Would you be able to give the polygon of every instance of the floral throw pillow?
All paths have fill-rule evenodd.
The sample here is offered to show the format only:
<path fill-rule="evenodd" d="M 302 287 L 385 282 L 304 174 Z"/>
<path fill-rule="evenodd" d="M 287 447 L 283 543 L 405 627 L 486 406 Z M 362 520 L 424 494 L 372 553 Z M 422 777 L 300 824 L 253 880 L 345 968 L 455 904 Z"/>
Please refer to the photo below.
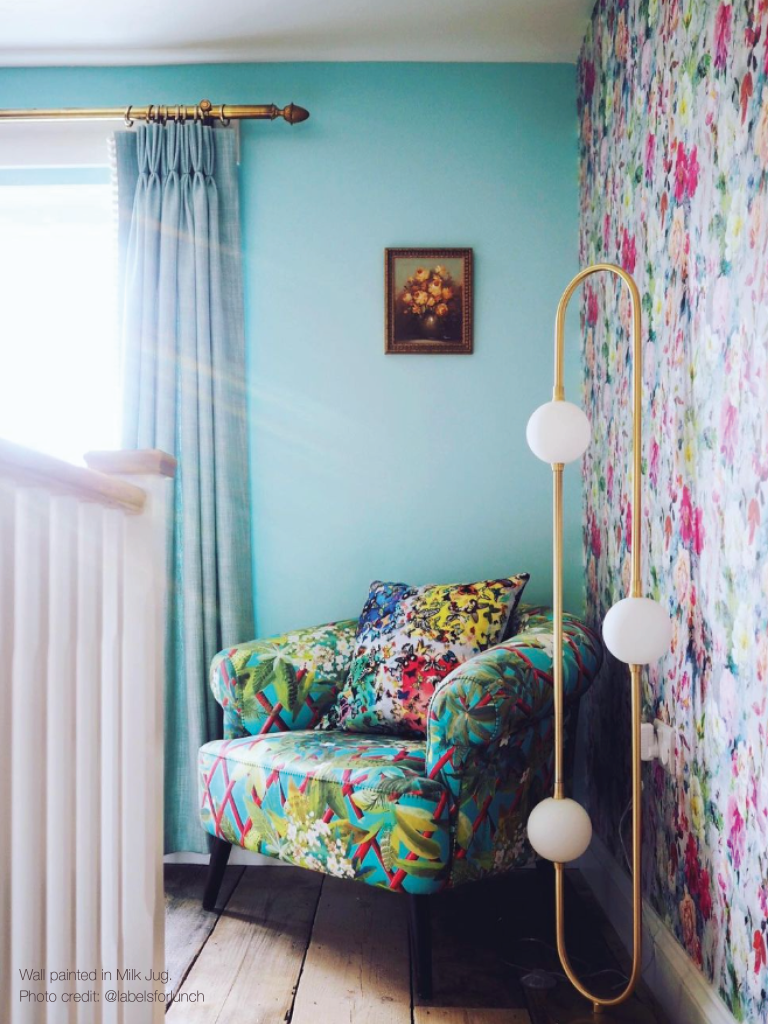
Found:
<path fill-rule="evenodd" d="M 460 664 L 499 641 L 518 604 L 529 575 L 525 572 L 512 577 L 465 584 L 433 585 L 413 587 L 403 583 L 373 582 L 358 624 L 352 661 L 346 682 L 319 728 L 361 732 L 382 732 L 421 736 L 426 735 L 427 709 L 437 684 Z"/>

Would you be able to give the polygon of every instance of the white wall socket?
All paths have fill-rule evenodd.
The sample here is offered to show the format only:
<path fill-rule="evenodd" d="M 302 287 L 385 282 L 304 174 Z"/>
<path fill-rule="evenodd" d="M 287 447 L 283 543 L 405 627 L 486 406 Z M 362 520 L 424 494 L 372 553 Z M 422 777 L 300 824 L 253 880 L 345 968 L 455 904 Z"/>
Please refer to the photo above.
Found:
<path fill-rule="evenodd" d="M 652 723 L 641 723 L 641 759 L 647 762 L 658 758 L 664 767 L 669 766 L 672 757 L 674 733 L 673 727 L 657 719 Z"/>

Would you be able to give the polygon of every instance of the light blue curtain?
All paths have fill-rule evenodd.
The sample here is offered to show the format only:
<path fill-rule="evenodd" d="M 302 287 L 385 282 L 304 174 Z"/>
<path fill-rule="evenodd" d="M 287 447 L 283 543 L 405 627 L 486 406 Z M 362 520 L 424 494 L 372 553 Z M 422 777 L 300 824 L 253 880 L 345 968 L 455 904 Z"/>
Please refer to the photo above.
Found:
<path fill-rule="evenodd" d="M 157 448 L 173 453 L 178 460 L 170 550 L 168 665 L 166 694 L 165 851 L 207 851 L 207 841 L 198 821 L 196 763 L 199 745 L 222 735 L 219 714 L 206 682 L 210 658 L 219 650 L 254 636 L 248 472 L 242 277 L 235 134 L 196 123 L 163 125 L 152 124 L 115 135 L 115 159 L 118 196 L 124 389 L 123 443 L 126 447 Z"/>

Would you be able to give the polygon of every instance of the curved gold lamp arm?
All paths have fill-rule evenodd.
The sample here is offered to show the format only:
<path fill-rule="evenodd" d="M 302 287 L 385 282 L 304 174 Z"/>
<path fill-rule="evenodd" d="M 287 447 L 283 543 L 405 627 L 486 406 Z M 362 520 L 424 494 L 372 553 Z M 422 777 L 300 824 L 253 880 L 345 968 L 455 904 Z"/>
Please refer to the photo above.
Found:
<path fill-rule="evenodd" d="M 617 276 L 627 287 L 631 298 L 632 323 L 633 387 L 632 392 L 633 430 L 630 597 L 641 597 L 641 515 L 642 391 L 641 304 L 639 291 L 632 277 L 620 267 L 609 263 L 599 263 L 587 267 L 575 276 L 565 289 L 558 304 L 555 325 L 555 372 L 553 400 L 564 400 L 563 371 L 565 314 L 570 298 L 581 283 L 593 274 L 607 272 Z M 631 974 L 625 989 L 614 998 L 601 998 L 590 993 L 578 979 L 570 963 L 565 946 L 563 864 L 555 862 L 557 949 L 562 966 L 569 980 L 584 997 L 592 1002 L 595 1013 L 622 1003 L 632 994 L 641 973 L 642 947 L 641 831 L 641 770 L 640 747 L 641 703 L 641 666 L 630 664 L 632 723 L 632 798 L 633 952 Z M 563 765 L 564 703 L 563 698 L 563 626 L 562 583 L 563 463 L 554 463 L 553 468 L 553 524 L 554 660 L 553 671 L 555 728 L 554 799 L 564 798 Z"/>

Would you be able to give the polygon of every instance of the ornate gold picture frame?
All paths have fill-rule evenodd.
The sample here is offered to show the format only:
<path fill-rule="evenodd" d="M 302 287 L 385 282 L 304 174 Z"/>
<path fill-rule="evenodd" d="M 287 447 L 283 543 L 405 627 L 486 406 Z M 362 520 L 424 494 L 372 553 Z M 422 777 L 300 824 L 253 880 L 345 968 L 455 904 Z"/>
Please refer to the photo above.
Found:
<path fill-rule="evenodd" d="M 386 248 L 385 253 L 385 353 L 390 354 L 471 354 L 473 350 L 473 250 L 469 248 L 450 249 L 404 248 Z"/>

